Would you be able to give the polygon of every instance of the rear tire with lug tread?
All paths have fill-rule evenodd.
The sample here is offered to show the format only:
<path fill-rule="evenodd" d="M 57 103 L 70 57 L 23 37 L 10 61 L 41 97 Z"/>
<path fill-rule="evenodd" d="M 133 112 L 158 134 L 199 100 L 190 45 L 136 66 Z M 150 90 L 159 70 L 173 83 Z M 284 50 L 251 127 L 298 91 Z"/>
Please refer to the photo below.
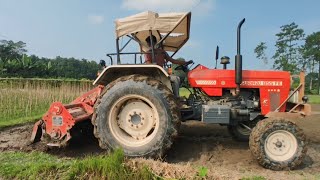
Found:
<path fill-rule="evenodd" d="M 244 127 L 240 124 L 236 124 L 238 125 L 229 125 L 228 127 L 228 131 L 230 135 L 231 135 L 234 140 L 241 142 L 248 142 L 249 140 L 249 138 L 251 131 Z"/>
<path fill-rule="evenodd" d="M 142 75 L 132 75 L 122 77 L 110 83 L 104 90 L 98 102 L 95 106 L 95 111 L 92 120 L 94 127 L 94 135 L 98 138 L 100 147 L 104 149 L 114 149 L 119 148 L 123 149 L 126 156 L 135 157 L 147 157 L 158 158 L 163 156 L 166 150 L 170 148 L 175 137 L 177 136 L 180 123 L 180 113 L 175 99 L 171 91 L 159 81 Z"/>
<path fill-rule="evenodd" d="M 234 140 L 241 142 L 248 142 L 249 140 L 250 135 L 252 130 L 256 125 L 258 122 L 264 119 L 264 117 L 259 116 L 254 119 L 255 120 L 246 121 L 241 123 L 239 122 L 238 124 L 234 125 L 229 125 L 228 127 L 228 131 L 230 135 L 231 135 Z M 250 130 L 246 128 L 246 127 L 242 125 L 242 123 L 250 128 L 252 129 Z"/>
<path fill-rule="evenodd" d="M 267 118 L 267 119 L 260 121 L 252 131 L 249 141 L 250 151 L 251 149 L 252 154 L 257 160 L 259 164 L 266 168 L 274 170 L 282 170 L 293 169 L 300 165 L 303 160 L 305 156 L 307 151 L 306 144 L 306 138 L 302 130 L 293 122 L 286 120 L 282 118 Z"/>

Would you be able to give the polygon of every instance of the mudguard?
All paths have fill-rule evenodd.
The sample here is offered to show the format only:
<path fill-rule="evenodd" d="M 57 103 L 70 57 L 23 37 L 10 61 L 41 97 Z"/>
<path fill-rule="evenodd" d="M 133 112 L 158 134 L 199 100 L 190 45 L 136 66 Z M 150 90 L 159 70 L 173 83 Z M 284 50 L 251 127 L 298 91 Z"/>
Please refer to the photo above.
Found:
<path fill-rule="evenodd" d="M 145 75 L 156 79 L 160 81 L 165 85 L 172 91 L 172 87 L 170 81 L 169 74 L 161 67 L 157 65 L 151 64 L 128 64 L 124 65 L 112 65 L 105 68 L 94 82 L 93 84 L 96 85 L 106 85 L 120 77 L 135 74 Z"/>

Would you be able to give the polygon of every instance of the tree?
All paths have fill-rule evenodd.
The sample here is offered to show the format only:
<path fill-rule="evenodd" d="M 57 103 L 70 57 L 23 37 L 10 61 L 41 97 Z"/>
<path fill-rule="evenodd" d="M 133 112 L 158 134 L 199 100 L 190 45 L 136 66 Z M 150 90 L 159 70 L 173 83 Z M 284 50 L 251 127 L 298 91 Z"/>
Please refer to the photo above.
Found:
<path fill-rule="evenodd" d="M 268 64 L 268 59 L 265 53 L 265 51 L 267 48 L 266 43 L 264 42 L 260 42 L 254 50 L 255 55 L 256 53 L 256 58 L 260 59 L 265 63 L 263 64 Z"/>
<path fill-rule="evenodd" d="M 319 67 L 318 74 L 318 86 L 317 91 L 319 95 L 320 93 L 320 31 L 307 36 L 306 40 L 305 41 L 304 51 L 304 55 L 310 62 L 311 60 L 311 73 L 313 73 L 313 68 L 315 64 L 316 63 L 317 63 Z M 311 85 L 312 87 L 312 84 Z"/>
<path fill-rule="evenodd" d="M 22 58 L 22 55 L 26 53 L 28 51 L 24 48 L 26 47 L 26 43 L 22 42 L 23 41 L 14 42 L 10 40 L 11 41 L 4 40 L 0 40 L 0 56 L 1 60 L 5 63 L 9 60 L 18 59 Z"/>
<path fill-rule="evenodd" d="M 302 42 L 302 41 L 305 35 L 304 30 L 300 28 L 293 22 L 293 23 L 279 27 L 281 28 L 281 32 L 277 34 L 276 33 L 277 38 L 276 45 L 277 48 L 275 53 L 273 57 L 275 60 L 273 67 L 280 70 L 289 71 L 292 73 L 294 73 L 298 72 L 299 68 L 298 66 L 302 59 L 301 50 L 301 45 L 298 44 Z M 304 64 L 303 64 L 301 68 L 305 69 Z"/>

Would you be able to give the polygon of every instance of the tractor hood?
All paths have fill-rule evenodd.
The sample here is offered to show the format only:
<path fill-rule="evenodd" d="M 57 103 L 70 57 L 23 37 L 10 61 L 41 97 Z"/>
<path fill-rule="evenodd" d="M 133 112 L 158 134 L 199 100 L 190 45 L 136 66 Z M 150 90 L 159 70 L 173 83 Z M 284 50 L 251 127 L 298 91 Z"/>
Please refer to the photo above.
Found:
<path fill-rule="evenodd" d="M 141 13 L 124 18 L 119 19 L 115 21 L 116 29 L 116 37 L 119 38 L 123 36 L 130 35 L 137 41 L 139 42 L 141 51 L 145 52 L 149 49 L 145 40 L 149 35 L 149 31 L 151 30 L 153 35 L 157 38 L 158 42 L 157 45 L 161 44 L 165 51 L 170 51 L 175 53 L 188 41 L 189 37 L 190 30 L 191 12 L 185 13 L 157 13 L 149 11 Z"/>

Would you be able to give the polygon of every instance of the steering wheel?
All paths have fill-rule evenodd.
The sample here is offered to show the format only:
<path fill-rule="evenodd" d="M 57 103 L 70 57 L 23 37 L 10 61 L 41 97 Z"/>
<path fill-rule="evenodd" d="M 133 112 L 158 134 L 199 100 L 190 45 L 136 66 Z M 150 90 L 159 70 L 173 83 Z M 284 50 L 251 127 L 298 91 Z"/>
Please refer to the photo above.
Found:
<path fill-rule="evenodd" d="M 189 60 L 189 61 L 182 65 L 177 66 L 174 70 L 183 70 L 185 72 L 189 71 L 188 70 L 188 65 L 195 63 L 192 61 L 194 60 Z"/>

